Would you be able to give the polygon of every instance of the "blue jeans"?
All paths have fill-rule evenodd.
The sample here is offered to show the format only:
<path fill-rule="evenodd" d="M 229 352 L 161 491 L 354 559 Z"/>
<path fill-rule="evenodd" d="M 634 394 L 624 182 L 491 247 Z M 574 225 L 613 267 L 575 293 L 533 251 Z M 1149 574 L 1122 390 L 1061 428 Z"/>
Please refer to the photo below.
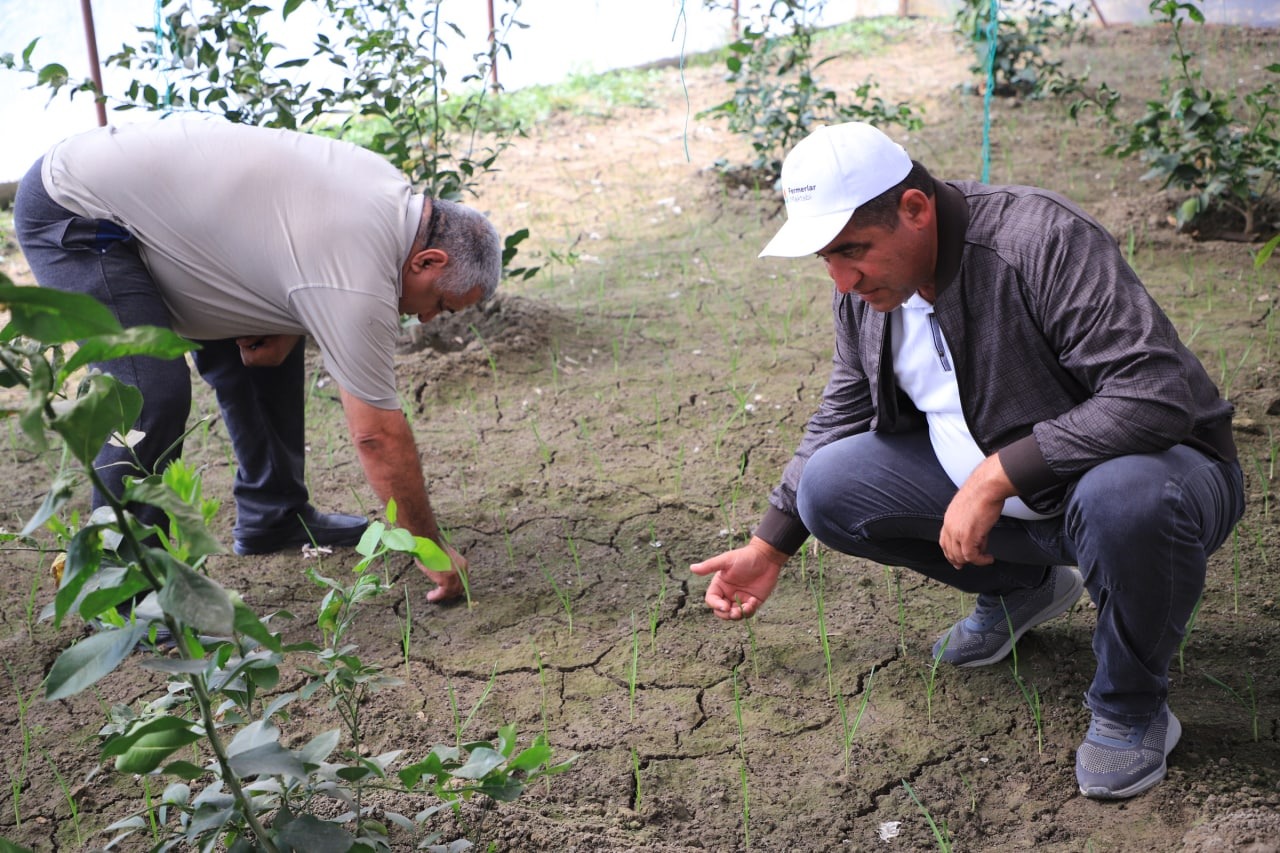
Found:
<path fill-rule="evenodd" d="M 1090 708 L 1116 720 L 1143 724 L 1160 708 L 1168 693 L 1168 669 L 1204 585 L 1207 559 L 1227 538 L 1244 511 L 1242 474 L 1238 462 L 1218 462 L 1183 444 L 1163 452 L 1119 457 L 1096 466 L 1080 478 L 1061 516 L 1035 522 L 1002 517 L 988 536 L 988 551 L 996 560 L 990 567 L 967 565 L 958 571 L 946 561 L 938 542 L 945 510 L 957 490 L 936 459 L 925 430 L 899 434 L 866 433 L 839 440 L 818 450 L 806 464 L 796 497 L 800 516 L 814 537 L 835 550 L 888 565 L 904 566 L 966 592 L 1002 594 L 1039 585 L 1050 564 L 1078 565 L 1098 614 L 1092 644 L 1098 667 L 1087 695 Z"/>
<path fill-rule="evenodd" d="M 305 352 L 301 342 L 278 368 L 245 368 L 233 340 L 203 341 L 192 357 L 198 372 L 213 388 L 239 464 L 234 487 L 237 510 L 236 530 L 269 528 L 290 519 L 309 502 L 304 479 Z M 15 201 L 15 230 L 25 258 L 40 286 L 90 295 L 106 305 L 123 327 L 146 325 L 171 328 L 168 312 L 132 235 L 114 222 L 81 217 L 55 203 L 45 192 L 38 161 L 21 181 Z M 157 472 L 180 455 L 191 403 L 191 373 L 184 358 L 168 360 L 133 356 L 100 363 L 94 366 L 141 391 L 144 403 L 135 428 L 146 435 L 132 450 L 105 445 L 93 462 L 106 490 L 119 496 L 124 476 L 137 477 Z M 164 524 L 164 514 L 153 507 L 132 507 L 145 523 Z M 104 504 L 103 495 L 94 490 L 93 507 Z"/>

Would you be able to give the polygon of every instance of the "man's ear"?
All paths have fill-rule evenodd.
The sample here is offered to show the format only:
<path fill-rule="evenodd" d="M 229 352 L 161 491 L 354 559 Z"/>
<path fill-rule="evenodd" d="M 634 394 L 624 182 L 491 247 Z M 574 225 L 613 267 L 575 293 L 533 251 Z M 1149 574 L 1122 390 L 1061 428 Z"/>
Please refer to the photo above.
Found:
<path fill-rule="evenodd" d="M 905 223 L 918 226 L 926 223 L 932 218 L 933 210 L 930 198 L 925 193 L 918 189 L 911 188 L 904 191 L 899 204 L 899 211 L 900 219 Z"/>
<path fill-rule="evenodd" d="M 448 261 L 448 255 L 444 250 L 437 248 L 431 248 L 418 251 L 410 256 L 410 269 L 414 272 L 422 272 L 434 267 L 438 269 L 446 265 Z"/>

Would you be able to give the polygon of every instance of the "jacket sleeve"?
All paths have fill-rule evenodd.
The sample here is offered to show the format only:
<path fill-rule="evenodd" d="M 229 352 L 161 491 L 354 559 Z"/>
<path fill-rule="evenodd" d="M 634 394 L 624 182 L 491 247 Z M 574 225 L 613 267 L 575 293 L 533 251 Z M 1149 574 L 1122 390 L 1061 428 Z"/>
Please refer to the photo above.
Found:
<path fill-rule="evenodd" d="M 873 422 L 874 412 L 871 384 L 864 369 L 862 354 L 861 321 L 866 312 L 856 299 L 833 290 L 833 309 L 835 337 L 831 374 L 824 389 L 819 409 L 808 421 L 804 435 L 795 453 L 784 469 L 782 481 L 769 496 L 769 507 L 754 534 L 785 553 L 794 554 L 809 535 L 798 515 L 796 507 L 796 491 L 805 465 L 814 452 L 823 446 L 846 436 L 867 431 Z"/>

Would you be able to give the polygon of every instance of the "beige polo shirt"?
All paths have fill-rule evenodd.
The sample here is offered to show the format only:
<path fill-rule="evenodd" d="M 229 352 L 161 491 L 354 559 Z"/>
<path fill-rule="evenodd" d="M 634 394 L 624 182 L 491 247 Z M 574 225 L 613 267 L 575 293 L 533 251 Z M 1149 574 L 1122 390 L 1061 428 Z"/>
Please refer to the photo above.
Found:
<path fill-rule="evenodd" d="M 196 340 L 267 334 L 310 334 L 319 343 L 327 368 L 346 391 L 378 408 L 398 409 L 394 371 L 394 349 L 399 330 L 400 273 L 420 221 L 424 201 L 395 168 L 377 155 L 353 145 L 314 135 L 234 124 L 218 119 L 172 118 L 157 122 L 99 129 L 69 138 L 52 148 L 42 163 L 44 188 L 55 202 L 82 216 L 113 221 L 131 232 L 168 308 L 175 332 Z"/>

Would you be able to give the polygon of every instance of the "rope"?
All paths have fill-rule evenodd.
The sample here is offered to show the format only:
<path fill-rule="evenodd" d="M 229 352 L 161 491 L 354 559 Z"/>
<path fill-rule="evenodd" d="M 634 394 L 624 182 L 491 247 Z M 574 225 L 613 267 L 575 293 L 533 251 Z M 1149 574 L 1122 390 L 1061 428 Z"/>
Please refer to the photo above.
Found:
<path fill-rule="evenodd" d="M 989 20 L 987 24 L 986 35 L 988 46 L 988 53 L 986 66 L 987 78 L 983 104 L 982 172 L 981 181 L 986 184 L 989 180 L 991 161 L 991 105 L 995 84 L 995 59 L 997 50 L 999 5 L 998 0 L 990 0 Z"/>
<path fill-rule="evenodd" d="M 688 29 L 688 23 L 684 0 L 681 0 L 680 6 L 672 36 L 674 42 L 676 33 L 683 26 L 679 57 L 679 75 L 686 102 L 686 113 L 683 132 L 683 145 L 687 163 L 692 161 L 689 151 L 689 123 L 691 112 L 691 103 L 685 73 L 685 57 Z"/>
<path fill-rule="evenodd" d="M 166 26 L 162 14 L 162 8 L 165 0 L 155 0 L 154 27 L 157 54 L 164 52 L 166 42 L 165 35 Z M 170 81 L 167 73 L 161 71 L 161 77 L 163 81 L 163 95 L 164 111 L 166 115 L 171 112 L 172 102 Z"/>

